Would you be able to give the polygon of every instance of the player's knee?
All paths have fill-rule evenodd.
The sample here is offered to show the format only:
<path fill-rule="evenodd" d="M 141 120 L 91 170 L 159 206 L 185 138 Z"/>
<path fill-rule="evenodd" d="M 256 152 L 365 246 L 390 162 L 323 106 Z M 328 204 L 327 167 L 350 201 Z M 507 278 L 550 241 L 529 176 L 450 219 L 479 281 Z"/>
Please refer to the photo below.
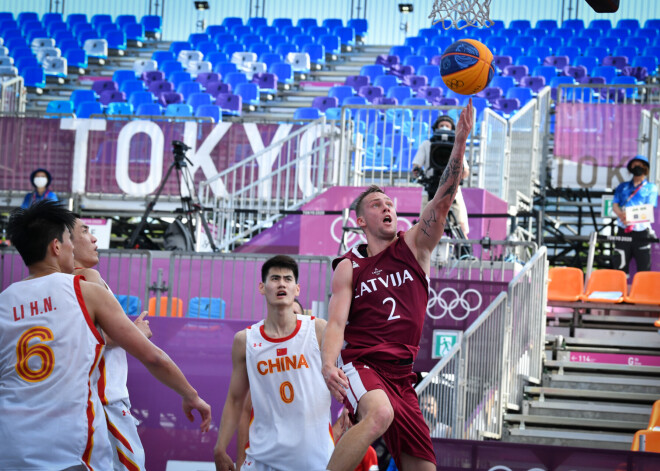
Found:
<path fill-rule="evenodd" d="M 365 421 L 369 423 L 374 436 L 377 437 L 383 434 L 388 429 L 394 418 L 394 413 L 390 404 L 384 404 L 373 408 L 365 419 Z"/>

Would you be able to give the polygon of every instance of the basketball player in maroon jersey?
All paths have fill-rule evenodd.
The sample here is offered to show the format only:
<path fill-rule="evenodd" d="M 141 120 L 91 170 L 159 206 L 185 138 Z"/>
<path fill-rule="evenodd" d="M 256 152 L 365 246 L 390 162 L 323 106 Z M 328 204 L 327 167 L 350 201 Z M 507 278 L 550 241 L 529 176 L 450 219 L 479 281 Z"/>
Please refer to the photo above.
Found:
<path fill-rule="evenodd" d="M 420 222 L 405 232 L 397 232 L 397 216 L 392 200 L 374 185 L 360 195 L 356 202 L 357 223 L 366 236 L 367 244 L 356 247 L 335 261 L 328 321 L 322 345 L 323 375 L 329 389 L 336 399 L 344 403 L 358 423 L 347 431 L 337 445 L 328 465 L 329 471 L 348 471 L 354 469 L 371 443 L 382 435 L 399 469 L 403 471 L 436 471 L 435 457 L 428 427 L 421 413 L 412 384 L 416 378 L 411 368 L 418 351 L 428 298 L 428 280 L 431 254 L 443 235 L 446 218 L 461 179 L 466 142 L 473 123 L 473 109 L 471 100 L 460 116 L 456 130 L 454 148 L 436 194 L 423 210 Z"/>

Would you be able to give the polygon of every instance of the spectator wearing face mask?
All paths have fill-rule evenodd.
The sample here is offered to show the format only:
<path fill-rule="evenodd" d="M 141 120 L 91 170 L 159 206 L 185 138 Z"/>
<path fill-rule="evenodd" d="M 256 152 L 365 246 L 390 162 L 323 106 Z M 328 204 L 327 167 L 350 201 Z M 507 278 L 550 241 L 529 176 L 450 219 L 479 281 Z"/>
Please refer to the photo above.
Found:
<path fill-rule="evenodd" d="M 658 196 L 658 190 L 656 185 L 648 181 L 648 177 L 650 168 L 648 159 L 642 155 L 637 155 L 628 162 L 627 169 L 633 176 L 631 180 L 618 185 L 615 191 L 613 201 L 613 211 L 618 219 L 617 223 L 618 227 L 617 234 L 621 238 L 616 243 L 615 248 L 620 258 L 618 267 L 616 261 L 614 268 L 623 270 L 628 274 L 631 259 L 635 259 L 637 271 L 651 271 L 651 239 L 656 238 L 649 222 L 638 223 L 627 219 L 626 208 L 642 205 L 649 205 L 656 208 Z"/>
<path fill-rule="evenodd" d="M 47 199 L 58 201 L 58 198 L 56 194 L 48 189 L 49 186 L 52 180 L 50 173 L 46 169 L 38 168 L 31 173 L 30 177 L 30 181 L 35 189 L 31 192 L 27 193 L 21 206 L 21 208 L 26 209 L 36 202 Z"/>

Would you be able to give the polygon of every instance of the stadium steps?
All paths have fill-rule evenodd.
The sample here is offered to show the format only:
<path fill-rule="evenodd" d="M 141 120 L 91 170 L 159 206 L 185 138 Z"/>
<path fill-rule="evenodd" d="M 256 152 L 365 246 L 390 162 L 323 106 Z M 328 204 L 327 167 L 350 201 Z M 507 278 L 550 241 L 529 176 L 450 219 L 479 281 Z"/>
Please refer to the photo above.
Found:
<path fill-rule="evenodd" d="M 653 403 L 660 398 L 660 367 L 629 363 L 639 360 L 654 363 L 654 357 L 660 356 L 660 337 L 656 331 L 650 331 L 654 319 L 637 316 L 613 316 L 588 314 L 582 316 L 582 327 L 576 328 L 573 338 L 555 332 L 562 329 L 568 332 L 573 313 L 559 313 L 554 317 L 548 317 L 544 371 L 541 384 L 524 387 L 524 398 L 519 412 L 506 414 L 503 441 L 561 446 L 629 450 L 635 431 L 646 428 Z M 613 363 L 594 363 L 605 358 Z"/>

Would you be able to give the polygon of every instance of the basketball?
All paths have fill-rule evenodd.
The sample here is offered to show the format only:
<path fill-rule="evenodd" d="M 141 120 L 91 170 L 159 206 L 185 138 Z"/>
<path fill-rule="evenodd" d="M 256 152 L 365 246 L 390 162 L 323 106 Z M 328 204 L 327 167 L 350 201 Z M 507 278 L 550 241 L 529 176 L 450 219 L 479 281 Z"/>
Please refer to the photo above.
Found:
<path fill-rule="evenodd" d="M 486 88 L 493 76 L 494 70 L 492 63 L 493 54 L 485 45 L 478 41 L 471 39 L 460 39 L 449 46 L 444 52 L 441 59 L 441 72 L 444 82 L 449 89 L 459 94 L 468 95 L 475 94 Z"/>

